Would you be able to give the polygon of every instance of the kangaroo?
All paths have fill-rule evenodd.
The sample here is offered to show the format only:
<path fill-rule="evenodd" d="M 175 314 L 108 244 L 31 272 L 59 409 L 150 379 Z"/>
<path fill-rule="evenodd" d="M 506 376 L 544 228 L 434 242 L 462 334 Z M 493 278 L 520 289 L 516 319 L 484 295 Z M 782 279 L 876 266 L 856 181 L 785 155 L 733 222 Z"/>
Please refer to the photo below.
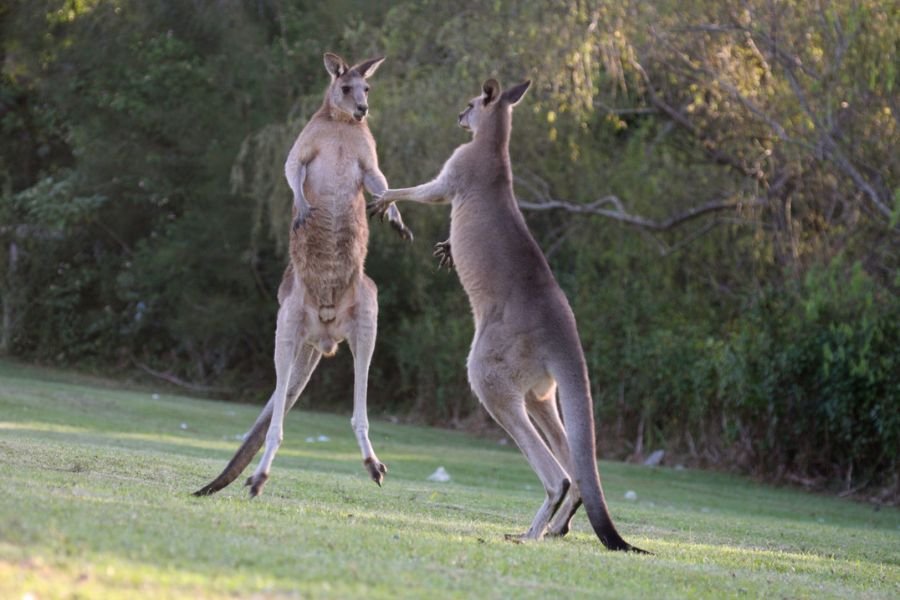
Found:
<path fill-rule="evenodd" d="M 378 459 L 368 437 L 367 396 L 368 371 L 375 344 L 378 306 L 376 285 L 363 271 L 369 234 L 363 188 L 378 197 L 387 187 L 387 181 L 379 169 L 375 143 L 366 122 L 369 86 L 366 79 L 374 73 L 385 58 L 370 59 L 351 67 L 338 55 L 326 53 L 323 60 L 331 79 L 322 105 L 299 135 L 286 160 L 285 175 L 294 194 L 290 240 L 290 258 L 278 291 L 279 307 L 276 326 L 274 359 L 277 387 L 233 458 L 217 478 L 193 494 L 199 496 L 212 494 L 230 484 L 246 468 L 265 441 L 265 452 L 254 474 L 246 480 L 252 498 L 259 495 L 267 481 L 274 457 L 283 439 L 283 418 L 295 403 L 322 357 L 334 355 L 340 342 L 347 339 L 354 361 L 354 407 L 351 421 L 368 474 L 380 487 L 387 469 Z M 387 212 L 391 224 L 404 239 L 413 240 L 412 232 L 404 225 L 399 211 Z"/>
<path fill-rule="evenodd" d="M 433 181 L 412 188 L 388 189 L 369 206 L 373 214 L 384 214 L 395 201 L 406 200 L 429 204 L 451 203 L 450 245 L 438 244 L 438 257 L 449 254 L 470 302 L 475 322 L 475 335 L 467 362 L 469 384 L 489 413 L 513 438 L 544 485 L 546 496 L 528 531 L 514 539 L 537 540 L 546 534 L 560 536 L 568 533 L 572 517 L 583 501 L 594 531 L 607 549 L 644 552 L 623 540 L 609 515 L 597 469 L 592 404 L 588 376 L 574 315 L 541 250 L 532 237 L 514 198 L 509 150 L 513 109 L 530 85 L 530 80 L 503 91 L 494 78 L 483 83 L 483 93 L 469 102 L 458 118 L 459 125 L 473 134 L 472 140 L 456 149 Z"/>

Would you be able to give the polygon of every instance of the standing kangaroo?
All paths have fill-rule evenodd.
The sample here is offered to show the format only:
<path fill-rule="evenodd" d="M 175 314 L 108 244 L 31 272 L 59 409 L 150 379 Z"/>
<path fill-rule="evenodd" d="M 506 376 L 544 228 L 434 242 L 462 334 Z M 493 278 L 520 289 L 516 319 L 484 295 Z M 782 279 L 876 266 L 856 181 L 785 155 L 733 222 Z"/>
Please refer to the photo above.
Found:
<path fill-rule="evenodd" d="M 386 179 L 379 169 L 375 143 L 365 120 L 368 110 L 368 79 L 385 59 L 369 59 L 351 68 L 338 55 L 326 53 L 323 58 L 331 79 L 323 104 L 298 136 L 285 163 L 285 175 L 294 194 L 289 263 L 280 284 L 274 356 L 276 388 L 246 438 L 222 473 L 194 495 L 210 495 L 230 484 L 244 470 L 265 441 L 265 452 L 255 472 L 246 482 L 252 498 L 259 495 L 268 478 L 272 463 L 283 438 L 283 418 L 299 397 L 322 356 L 333 356 L 340 341 L 347 340 L 354 359 L 354 407 L 351 422 L 367 469 L 372 479 L 380 486 L 387 469 L 378 459 L 368 438 L 367 397 L 368 370 L 375 345 L 378 307 L 376 285 L 363 271 L 369 234 L 363 188 L 377 198 L 387 187 Z M 387 212 L 391 223 L 404 239 L 413 239 L 397 210 Z"/>
<path fill-rule="evenodd" d="M 387 190 L 369 206 L 373 213 L 385 214 L 395 201 L 406 200 L 429 204 L 452 203 L 449 247 L 439 244 L 437 254 L 452 252 L 452 261 L 470 301 L 475 323 L 475 335 L 467 363 L 470 385 L 489 413 L 514 439 L 543 484 L 547 496 L 522 539 L 540 539 L 546 534 L 560 536 L 568 533 L 572 517 L 583 501 L 591 524 L 603 544 L 609 549 L 644 552 L 622 540 L 610 517 L 600 483 L 595 454 L 595 433 L 588 376 L 574 315 L 545 258 L 528 229 L 514 197 L 509 151 L 513 109 L 530 85 L 530 80 L 502 92 L 498 81 L 489 78 L 483 85 L 483 94 L 472 100 L 458 118 L 459 125 L 473 133 L 473 140 L 457 148 L 433 181 L 411 188 Z M 562 420 L 556 403 L 558 385 Z"/>

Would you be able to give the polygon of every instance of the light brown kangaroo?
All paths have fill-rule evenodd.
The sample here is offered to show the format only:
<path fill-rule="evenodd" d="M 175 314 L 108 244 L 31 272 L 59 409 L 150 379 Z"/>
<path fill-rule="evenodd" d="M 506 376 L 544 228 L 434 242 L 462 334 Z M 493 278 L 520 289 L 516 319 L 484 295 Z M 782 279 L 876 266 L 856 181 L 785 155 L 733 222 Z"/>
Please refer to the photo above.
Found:
<path fill-rule="evenodd" d="M 371 59 L 350 67 L 338 56 L 327 52 L 323 58 L 331 79 L 323 104 L 299 135 L 288 156 L 284 171 L 294 194 L 293 220 L 290 242 L 290 260 L 280 285 L 274 356 L 276 388 L 246 438 L 222 473 L 194 495 L 210 495 L 230 484 L 244 470 L 265 441 L 265 452 L 254 474 L 246 482 L 252 497 L 259 495 L 267 480 L 274 457 L 283 439 L 283 418 L 299 397 L 322 356 L 333 356 L 340 341 L 347 340 L 354 359 L 354 407 L 351 422 L 367 469 L 372 479 L 380 486 L 387 469 L 376 456 L 368 437 L 367 400 L 367 377 L 375 343 L 378 307 L 376 285 L 363 271 L 369 233 L 363 189 L 378 197 L 388 186 L 378 166 L 375 142 L 365 121 L 368 110 L 368 79 L 385 59 Z M 393 227 L 407 240 L 413 237 L 397 210 L 387 214 Z"/>
<path fill-rule="evenodd" d="M 473 133 L 473 139 L 455 150 L 435 180 L 413 188 L 387 190 L 369 206 L 375 214 L 387 211 L 394 201 L 405 200 L 431 204 L 452 203 L 449 249 L 459 278 L 469 298 L 475 321 L 475 336 L 468 359 L 468 377 L 473 390 L 490 414 L 514 439 L 543 484 L 547 496 L 522 539 L 540 539 L 546 534 L 564 536 L 577 509 L 583 501 L 592 527 L 604 545 L 609 549 L 644 552 L 622 540 L 609 514 L 597 472 L 594 425 L 588 375 L 574 316 L 544 257 L 528 228 L 514 198 L 509 148 L 513 108 L 531 84 L 527 81 L 502 92 L 498 81 L 489 78 L 483 85 L 483 94 L 472 100 L 458 118 L 459 124 Z M 555 399 L 559 387 L 559 409 Z M 448 249 L 439 245 L 438 254 Z"/>

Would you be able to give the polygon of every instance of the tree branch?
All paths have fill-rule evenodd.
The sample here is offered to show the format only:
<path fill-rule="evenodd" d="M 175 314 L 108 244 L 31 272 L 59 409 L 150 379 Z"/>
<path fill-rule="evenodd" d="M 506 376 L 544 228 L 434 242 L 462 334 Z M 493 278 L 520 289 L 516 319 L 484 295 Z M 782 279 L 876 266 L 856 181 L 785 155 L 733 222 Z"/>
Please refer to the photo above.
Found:
<path fill-rule="evenodd" d="M 594 106 L 600 109 L 606 114 L 623 115 L 636 115 L 655 114 L 659 112 L 659 109 L 654 107 L 611 107 L 598 100 L 594 100 Z"/>
<path fill-rule="evenodd" d="M 597 215 L 619 221 L 642 229 L 659 232 L 669 231 L 687 222 L 711 213 L 724 211 L 739 210 L 745 207 L 766 205 L 766 200 L 758 197 L 744 201 L 728 199 L 712 200 L 700 205 L 693 207 L 662 220 L 658 220 L 628 213 L 619 198 L 614 195 L 608 195 L 586 204 L 580 204 L 551 197 L 548 193 L 539 193 L 536 201 L 517 199 L 520 209 L 532 211 L 563 210 L 571 213 Z M 516 177 L 516 181 L 534 192 L 539 186 Z M 607 205 L 613 205 L 615 209 L 602 208 Z"/>
<path fill-rule="evenodd" d="M 707 154 L 712 158 L 715 163 L 731 167 L 740 173 L 759 181 L 764 179 L 765 175 L 761 170 L 749 168 L 738 160 L 717 148 L 715 142 L 706 136 L 682 113 L 662 100 L 656 92 L 647 73 L 638 62 L 633 60 L 632 65 L 642 78 L 651 104 L 700 141 Z"/>
<path fill-rule="evenodd" d="M 163 380 L 174 385 L 196 392 L 207 393 L 223 393 L 227 391 L 225 388 L 216 387 L 193 383 L 184 380 L 171 373 L 157 371 L 135 359 L 132 359 L 134 364 L 142 370 L 152 376 Z"/>

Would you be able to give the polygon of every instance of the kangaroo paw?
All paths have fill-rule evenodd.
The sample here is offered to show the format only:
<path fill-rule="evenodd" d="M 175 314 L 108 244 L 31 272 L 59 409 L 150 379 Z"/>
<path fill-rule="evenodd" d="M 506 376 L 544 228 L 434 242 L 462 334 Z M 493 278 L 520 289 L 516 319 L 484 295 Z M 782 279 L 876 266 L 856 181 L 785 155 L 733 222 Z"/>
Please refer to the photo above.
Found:
<path fill-rule="evenodd" d="M 313 212 L 314 207 L 307 207 L 298 209 L 297 215 L 292 223 L 292 231 L 297 231 L 300 227 L 304 226 Z"/>
<path fill-rule="evenodd" d="M 260 495 L 264 486 L 269 478 L 268 474 L 260 473 L 247 478 L 245 482 L 245 487 L 250 487 L 250 497 L 254 498 Z"/>
<path fill-rule="evenodd" d="M 387 471 L 387 466 L 373 458 L 368 458 L 364 460 L 364 464 L 369 472 L 370 476 L 375 483 L 380 487 Z"/>
<path fill-rule="evenodd" d="M 403 240 L 409 241 L 413 241 L 414 237 L 412 231 L 401 222 L 391 221 L 390 224 L 393 229 L 398 232 L 398 233 Z"/>
<path fill-rule="evenodd" d="M 367 215 L 370 217 L 379 217 L 383 221 L 385 214 L 391 203 L 383 201 L 380 197 L 366 205 Z"/>
<path fill-rule="evenodd" d="M 448 240 L 441 242 L 435 244 L 434 249 L 433 256 L 438 259 L 438 269 L 445 268 L 449 271 L 454 269 L 454 265 L 452 257 L 450 240 Z"/>

